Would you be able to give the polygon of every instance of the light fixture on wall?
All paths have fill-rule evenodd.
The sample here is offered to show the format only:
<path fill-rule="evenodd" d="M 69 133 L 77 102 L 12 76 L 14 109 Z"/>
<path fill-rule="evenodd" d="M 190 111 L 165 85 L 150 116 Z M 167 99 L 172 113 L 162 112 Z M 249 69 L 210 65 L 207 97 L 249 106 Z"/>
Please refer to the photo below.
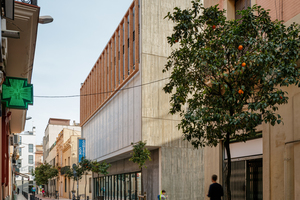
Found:
<path fill-rule="evenodd" d="M 40 16 L 39 19 L 39 23 L 42 24 L 47 24 L 53 22 L 53 18 L 51 16 L 47 15 L 43 16 Z"/>

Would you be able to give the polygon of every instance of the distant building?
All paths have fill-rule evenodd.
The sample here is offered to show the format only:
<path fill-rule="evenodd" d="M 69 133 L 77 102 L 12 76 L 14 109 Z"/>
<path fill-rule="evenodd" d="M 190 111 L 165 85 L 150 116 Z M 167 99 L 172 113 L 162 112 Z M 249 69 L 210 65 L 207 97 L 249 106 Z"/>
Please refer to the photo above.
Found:
<path fill-rule="evenodd" d="M 55 188 L 59 193 L 60 197 L 71 199 L 71 192 L 74 188 L 74 190 L 77 195 L 77 182 L 73 183 L 74 182 L 72 179 L 65 177 L 65 171 L 73 165 L 78 163 L 78 140 L 81 136 L 81 132 L 68 129 L 63 129 L 60 133 L 57 138 L 56 143 L 56 166 L 59 170 L 59 175 L 57 179 L 57 184 Z M 87 184 L 86 191 L 87 196 L 91 199 L 92 195 L 91 194 L 91 173 L 89 173 L 86 180 Z M 85 176 L 79 181 L 79 189 L 78 194 L 85 194 Z M 50 191 L 54 191 L 53 187 Z"/>
<path fill-rule="evenodd" d="M 36 167 L 40 166 L 43 162 L 43 145 L 36 145 L 35 160 L 35 167 Z"/>
<path fill-rule="evenodd" d="M 49 164 L 53 166 L 58 167 L 59 160 L 56 146 L 57 144 L 57 138 L 64 128 L 72 131 L 74 131 L 74 133 L 81 132 L 81 127 L 73 121 L 73 122 L 72 126 L 69 119 L 64 119 L 50 118 L 47 125 L 43 139 L 43 160 Z M 55 190 L 58 190 L 58 183 L 56 178 L 49 181 L 47 186 L 48 187 L 44 189 L 49 192 L 50 196 L 55 194 Z"/>
<path fill-rule="evenodd" d="M 34 178 L 32 175 L 32 171 L 34 170 L 35 166 L 35 159 L 36 145 L 35 143 L 36 139 L 36 135 L 35 128 L 34 126 L 32 131 L 26 131 L 21 133 L 20 135 L 19 154 L 19 159 L 15 162 L 17 162 L 17 168 L 19 168 L 19 173 L 23 174 L 16 177 L 16 179 L 17 187 L 22 191 L 28 192 L 33 185 Z M 25 177 L 21 176 L 24 174 L 26 175 L 30 178 Z"/>
<path fill-rule="evenodd" d="M 81 128 L 78 123 L 77 125 L 74 121 L 72 125 L 70 125 L 70 120 L 68 119 L 64 119 L 50 118 L 47 125 L 43 139 L 43 158 L 46 162 L 55 166 L 55 155 L 54 157 L 52 156 L 49 157 L 50 149 L 54 147 L 56 142 L 56 138 L 58 135 L 63 129 L 63 128 L 67 128 L 72 130 L 81 131 Z"/>

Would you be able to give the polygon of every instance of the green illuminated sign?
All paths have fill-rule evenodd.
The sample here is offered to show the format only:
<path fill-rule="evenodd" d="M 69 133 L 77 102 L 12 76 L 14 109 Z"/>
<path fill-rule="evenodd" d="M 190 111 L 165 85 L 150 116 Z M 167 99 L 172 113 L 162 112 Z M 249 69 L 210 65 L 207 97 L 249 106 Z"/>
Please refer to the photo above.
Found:
<path fill-rule="evenodd" d="M 2 90 L 1 99 L 4 102 L 6 102 L 6 107 L 10 108 L 23 109 L 28 109 L 28 104 L 33 106 L 33 86 L 32 84 L 28 84 L 27 79 L 21 78 L 10 77 L 6 77 L 6 78 L 2 86 Z"/>

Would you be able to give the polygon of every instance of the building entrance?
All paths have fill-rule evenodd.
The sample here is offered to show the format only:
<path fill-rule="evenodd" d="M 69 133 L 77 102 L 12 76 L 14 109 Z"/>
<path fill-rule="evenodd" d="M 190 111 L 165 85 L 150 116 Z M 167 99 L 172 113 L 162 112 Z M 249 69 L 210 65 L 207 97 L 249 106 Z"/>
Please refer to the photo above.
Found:
<path fill-rule="evenodd" d="M 262 158 L 253 159 L 247 158 L 240 158 L 240 159 L 232 161 L 231 184 L 231 189 L 232 199 L 239 200 L 262 200 L 263 198 L 262 173 L 263 173 L 262 166 Z M 224 186 L 224 193 L 226 193 L 226 189 Z M 225 169 L 227 164 L 225 159 Z M 226 174 L 223 175 L 225 175 L 223 179 L 224 180 L 225 180 Z M 225 186 L 225 181 L 223 185 Z"/>

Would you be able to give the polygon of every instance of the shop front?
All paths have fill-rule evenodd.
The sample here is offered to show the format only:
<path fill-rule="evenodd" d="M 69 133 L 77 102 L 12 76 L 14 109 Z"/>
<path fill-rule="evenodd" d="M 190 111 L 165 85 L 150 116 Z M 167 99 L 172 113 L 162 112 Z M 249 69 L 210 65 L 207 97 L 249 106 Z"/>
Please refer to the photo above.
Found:
<path fill-rule="evenodd" d="M 136 200 L 138 199 L 138 195 L 141 194 L 141 173 L 139 172 L 132 172 L 134 173 L 129 173 L 112 175 L 101 177 L 94 177 L 94 199 L 105 200 Z"/>

